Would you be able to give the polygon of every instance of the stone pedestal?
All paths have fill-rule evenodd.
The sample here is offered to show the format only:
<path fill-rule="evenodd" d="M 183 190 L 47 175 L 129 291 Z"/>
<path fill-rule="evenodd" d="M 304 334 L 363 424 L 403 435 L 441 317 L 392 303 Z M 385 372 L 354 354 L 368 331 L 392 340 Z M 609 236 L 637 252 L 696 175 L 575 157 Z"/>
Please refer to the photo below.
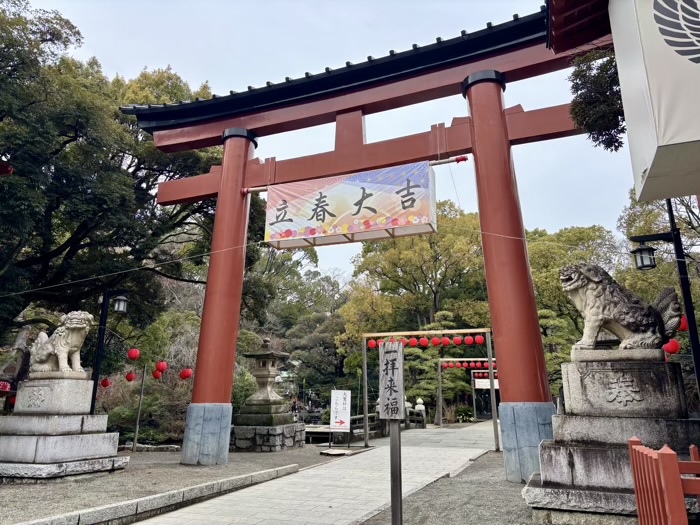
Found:
<path fill-rule="evenodd" d="M 689 445 L 700 437 L 700 420 L 688 420 L 680 365 L 661 361 L 592 361 L 590 352 L 598 352 L 601 357 L 618 357 L 615 352 L 594 350 L 576 357 L 583 360 L 562 365 L 564 413 L 552 417 L 553 439 L 543 441 L 539 448 L 540 476 L 531 478 L 522 495 L 533 509 L 547 512 L 552 523 L 590 523 L 585 519 L 602 520 L 602 515 L 632 516 L 635 512 L 633 485 L 627 441 L 635 435 L 647 446 L 658 448 L 667 444 L 681 455 L 687 454 Z M 572 521 L 574 514 L 584 512 L 578 521 Z"/>
<path fill-rule="evenodd" d="M 107 433 L 107 415 L 89 416 L 93 381 L 70 379 L 37 379 L 20 383 L 13 415 L 0 417 L 0 482 L 27 482 L 73 475 L 115 470 L 125 468 L 129 461 L 129 457 L 117 457 L 118 433 Z"/>

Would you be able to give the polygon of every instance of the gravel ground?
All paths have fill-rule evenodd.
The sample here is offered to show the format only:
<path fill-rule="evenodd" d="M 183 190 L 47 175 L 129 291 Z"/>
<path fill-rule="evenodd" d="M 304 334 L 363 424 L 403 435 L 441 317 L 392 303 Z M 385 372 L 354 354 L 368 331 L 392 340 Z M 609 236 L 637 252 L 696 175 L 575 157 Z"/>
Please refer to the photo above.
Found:
<path fill-rule="evenodd" d="M 449 524 L 472 525 L 531 525 L 531 512 L 520 495 L 523 486 L 505 481 L 502 453 L 490 452 L 476 461 L 455 478 L 443 478 L 404 499 L 403 506 L 404 525 L 445 525 Z M 391 525 L 390 508 L 364 522 L 364 525 Z"/>
<path fill-rule="evenodd" d="M 179 465 L 180 452 L 144 452 L 131 454 L 130 464 L 124 471 L 108 474 L 100 474 L 87 477 L 74 477 L 48 483 L 13 485 L 0 485 L 0 525 L 7 525 L 137 498 L 235 476 L 297 463 L 302 468 L 327 461 L 332 458 L 321 456 L 319 447 L 307 446 L 303 448 L 273 453 L 240 453 L 230 454 L 230 463 L 224 466 L 198 467 Z"/>

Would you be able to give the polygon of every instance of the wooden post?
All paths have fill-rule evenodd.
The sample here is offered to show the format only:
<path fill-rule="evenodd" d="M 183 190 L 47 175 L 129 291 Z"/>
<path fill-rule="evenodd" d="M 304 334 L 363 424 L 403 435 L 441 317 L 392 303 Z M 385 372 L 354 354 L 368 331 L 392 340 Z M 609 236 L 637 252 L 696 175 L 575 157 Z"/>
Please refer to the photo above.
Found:
<path fill-rule="evenodd" d="M 664 445 L 664 447 L 657 453 L 659 474 L 667 523 L 675 525 L 688 525 L 684 493 L 681 478 L 677 455 L 668 445 Z"/>
<path fill-rule="evenodd" d="M 363 336 L 362 345 L 362 364 L 363 386 L 363 421 L 364 443 L 365 448 L 369 448 L 369 434 L 368 411 L 368 390 L 367 367 L 367 345 L 366 338 Z"/>
<path fill-rule="evenodd" d="M 473 413 L 475 420 L 477 417 L 477 413 L 476 392 L 474 374 L 474 370 L 470 369 L 470 373 L 472 392 Z"/>
<path fill-rule="evenodd" d="M 443 417 L 442 408 L 443 404 L 442 383 L 442 361 L 438 360 L 437 368 L 438 380 L 438 402 L 437 411 L 439 426 L 441 429 L 443 426 Z"/>
<path fill-rule="evenodd" d="M 403 525 L 402 508 L 402 483 L 401 460 L 401 439 L 400 435 L 401 431 L 400 425 L 402 421 L 393 419 L 390 422 L 390 451 L 391 473 L 391 495 L 392 525 Z"/>
<path fill-rule="evenodd" d="M 491 333 L 486 333 L 487 352 L 489 368 L 490 393 L 492 409 L 492 417 L 494 436 L 495 451 L 500 451 L 499 441 L 498 410 L 496 400 L 494 378 L 494 373 L 492 352 L 491 339 Z"/>
<path fill-rule="evenodd" d="M 390 436 L 390 458 L 392 525 L 402 525 L 402 486 L 401 463 L 401 421 L 405 416 L 404 386 L 403 373 L 403 344 L 399 342 L 380 343 L 379 349 L 380 357 L 379 363 L 380 367 L 380 418 L 389 420 Z"/>
<path fill-rule="evenodd" d="M 140 396 L 137 414 L 135 429 L 134 437 L 132 447 L 132 453 L 136 451 L 137 442 L 139 429 L 140 419 L 143 398 L 144 394 L 145 378 L 147 369 L 145 364 L 144 367 L 142 377 Z"/>

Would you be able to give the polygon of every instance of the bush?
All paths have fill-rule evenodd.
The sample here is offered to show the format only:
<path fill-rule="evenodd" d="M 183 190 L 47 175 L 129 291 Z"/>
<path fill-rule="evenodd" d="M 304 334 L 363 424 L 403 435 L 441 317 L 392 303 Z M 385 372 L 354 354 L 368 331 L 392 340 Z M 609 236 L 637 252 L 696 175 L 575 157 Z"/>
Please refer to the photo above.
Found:
<path fill-rule="evenodd" d="M 140 422 L 139 442 L 154 444 L 180 442 L 184 436 L 187 408 L 191 399 L 193 381 L 182 381 L 174 370 L 168 370 L 159 381 L 154 379 L 149 374 L 146 379 Z M 98 391 L 98 408 L 109 415 L 108 424 L 109 432 L 120 432 L 120 441 L 124 442 L 133 439 L 140 392 L 140 377 L 130 383 L 121 376 L 109 378 L 113 382 L 107 390 L 101 387 Z"/>
<path fill-rule="evenodd" d="M 474 421 L 473 413 L 473 409 L 466 405 L 456 405 L 455 408 L 455 417 L 459 423 L 460 422 Z"/>
<path fill-rule="evenodd" d="M 330 424 L 330 409 L 325 409 L 322 414 L 321 419 L 321 424 L 325 425 Z"/>

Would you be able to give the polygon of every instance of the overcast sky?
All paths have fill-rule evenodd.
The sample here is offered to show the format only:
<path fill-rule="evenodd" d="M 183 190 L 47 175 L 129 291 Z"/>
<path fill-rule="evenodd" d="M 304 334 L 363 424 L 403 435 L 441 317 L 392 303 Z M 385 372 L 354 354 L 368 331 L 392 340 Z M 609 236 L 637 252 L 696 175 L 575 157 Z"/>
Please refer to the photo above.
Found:
<path fill-rule="evenodd" d="M 496 24 L 511 20 L 513 14 L 527 15 L 539 10 L 541 1 L 528 0 L 282 0 L 32 0 L 33 7 L 56 9 L 78 26 L 84 37 L 84 45 L 73 53 L 79 59 L 97 56 L 106 74 L 133 78 L 142 70 L 170 66 L 195 88 L 207 80 L 216 95 L 245 90 L 249 84 L 254 86 L 322 71 L 326 67 L 342 67 L 346 61 L 363 62 L 369 54 L 376 57 L 410 48 L 413 43 L 430 44 L 439 36 L 445 39 L 457 36 L 463 28 L 470 32 L 485 28 L 487 21 Z M 514 147 L 514 157 L 525 227 L 555 231 L 563 227 L 599 224 L 615 231 L 617 217 L 626 203 L 633 180 L 628 150 L 613 154 L 594 147 L 582 136 Z M 448 125 L 453 117 L 467 115 L 467 106 L 461 95 L 366 117 L 367 142 L 371 142 L 430 130 L 431 125 L 443 122 Z M 567 70 L 507 85 L 505 96 L 507 106 L 521 104 L 526 110 L 564 103 L 570 100 Z M 334 125 L 328 125 L 260 139 L 258 157 L 290 158 L 334 149 Z M 467 211 L 477 211 L 473 162 L 436 168 L 437 199 L 453 199 Z M 359 252 L 359 243 L 318 248 L 322 270 L 340 269 L 349 274 L 352 270 L 351 257 Z"/>

